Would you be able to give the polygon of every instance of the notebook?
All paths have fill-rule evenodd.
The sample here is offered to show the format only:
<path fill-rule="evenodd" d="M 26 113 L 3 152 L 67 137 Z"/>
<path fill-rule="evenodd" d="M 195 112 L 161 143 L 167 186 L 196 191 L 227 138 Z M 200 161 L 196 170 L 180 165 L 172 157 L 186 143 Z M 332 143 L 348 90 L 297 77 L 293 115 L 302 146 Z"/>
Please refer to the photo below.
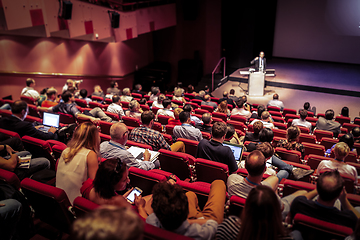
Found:
<path fill-rule="evenodd" d="M 145 151 L 145 149 L 143 148 L 138 147 L 134 146 L 132 146 L 128 149 L 127 149 L 134 157 L 137 161 L 142 162 L 144 158 L 143 159 L 143 154 Z M 153 151 L 149 150 L 149 152 L 151 155 L 151 156 L 149 161 L 153 163 L 155 161 L 156 161 L 160 153 L 156 151 Z"/>
<path fill-rule="evenodd" d="M 242 145 L 234 144 L 227 142 L 223 142 L 223 146 L 228 146 L 232 151 L 234 155 L 234 157 L 238 164 L 240 163 L 243 151 L 243 147 Z"/>
<path fill-rule="evenodd" d="M 43 115 L 43 125 L 45 125 L 38 130 L 40 130 L 47 133 L 51 126 L 52 127 L 58 128 L 59 127 L 60 115 L 52 113 L 44 112 Z"/>

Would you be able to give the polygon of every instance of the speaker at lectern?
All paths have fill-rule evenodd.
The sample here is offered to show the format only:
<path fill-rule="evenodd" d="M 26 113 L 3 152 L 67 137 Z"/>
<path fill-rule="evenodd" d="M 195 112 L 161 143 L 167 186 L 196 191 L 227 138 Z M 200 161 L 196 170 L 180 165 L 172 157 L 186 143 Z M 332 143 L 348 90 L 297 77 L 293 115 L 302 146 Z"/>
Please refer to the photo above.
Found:
<path fill-rule="evenodd" d="M 264 95 L 264 91 L 265 73 L 263 72 L 250 72 L 249 78 L 248 89 L 249 87 L 248 92 L 249 96 L 262 96 Z"/>

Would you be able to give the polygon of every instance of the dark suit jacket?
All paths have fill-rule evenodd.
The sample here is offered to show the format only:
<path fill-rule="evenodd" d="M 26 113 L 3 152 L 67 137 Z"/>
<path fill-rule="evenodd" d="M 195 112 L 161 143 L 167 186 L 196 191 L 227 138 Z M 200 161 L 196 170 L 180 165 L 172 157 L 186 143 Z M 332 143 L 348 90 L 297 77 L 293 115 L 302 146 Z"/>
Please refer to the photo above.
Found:
<path fill-rule="evenodd" d="M 44 140 L 53 139 L 55 138 L 55 134 L 51 133 L 45 133 L 41 131 L 36 129 L 32 123 L 26 121 L 22 121 L 18 118 L 14 116 L 12 116 L 8 118 L 4 117 L 0 119 L 0 128 L 8 130 L 15 132 L 17 132 L 21 137 L 25 135 L 36 138 Z"/>
<path fill-rule="evenodd" d="M 258 60 L 255 60 L 255 59 L 251 61 L 251 65 L 255 65 L 255 71 L 259 71 L 259 61 L 260 57 Z M 266 68 L 266 58 L 263 58 L 264 62 L 264 68 L 263 68 L 265 72 Z"/>
<path fill-rule="evenodd" d="M 198 124 L 197 123 L 195 127 L 201 131 L 202 132 L 212 133 L 212 126 L 208 125 Z"/>

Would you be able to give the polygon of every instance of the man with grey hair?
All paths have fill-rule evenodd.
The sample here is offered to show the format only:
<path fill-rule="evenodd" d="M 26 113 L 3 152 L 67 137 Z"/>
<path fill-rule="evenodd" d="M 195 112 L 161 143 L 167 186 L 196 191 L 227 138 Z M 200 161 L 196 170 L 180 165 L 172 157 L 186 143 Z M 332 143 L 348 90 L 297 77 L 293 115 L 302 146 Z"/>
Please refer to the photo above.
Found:
<path fill-rule="evenodd" d="M 196 124 L 195 127 L 201 131 L 201 132 L 205 132 L 210 133 L 212 132 L 212 125 L 210 124 L 212 120 L 212 117 L 210 113 L 204 113 L 202 116 L 202 120 L 203 124 L 201 123 Z"/>
<path fill-rule="evenodd" d="M 205 92 L 206 91 L 202 90 L 199 92 L 199 95 L 195 96 L 195 99 L 204 100 Z"/>
<path fill-rule="evenodd" d="M 151 156 L 151 154 L 146 149 L 143 155 L 143 161 L 136 160 L 134 156 L 126 149 L 125 145 L 128 139 L 129 132 L 127 126 L 122 123 L 116 123 L 111 126 L 110 131 L 111 140 L 101 143 L 100 148 L 100 153 L 102 158 L 110 159 L 115 158 L 119 158 L 126 163 L 128 167 L 134 167 L 139 168 L 144 170 L 148 170 L 156 168 L 159 168 L 160 165 L 158 159 L 153 163 L 149 161 Z"/>
<path fill-rule="evenodd" d="M 211 97 L 210 95 L 206 95 L 205 94 L 204 99 L 201 103 L 201 105 L 206 105 L 211 106 L 215 109 L 217 108 L 217 104 L 216 103 L 211 101 Z"/>
<path fill-rule="evenodd" d="M 132 101 L 133 100 L 133 96 L 132 98 L 130 91 L 130 88 L 124 88 L 123 90 L 123 94 L 124 95 L 120 96 L 121 101 L 128 102 Z"/>

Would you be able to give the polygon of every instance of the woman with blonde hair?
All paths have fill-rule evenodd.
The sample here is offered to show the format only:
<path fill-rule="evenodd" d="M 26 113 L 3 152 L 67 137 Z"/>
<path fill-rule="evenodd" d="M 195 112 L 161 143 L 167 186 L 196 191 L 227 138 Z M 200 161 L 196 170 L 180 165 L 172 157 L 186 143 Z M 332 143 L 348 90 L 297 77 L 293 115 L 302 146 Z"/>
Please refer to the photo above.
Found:
<path fill-rule="evenodd" d="M 227 114 L 228 117 L 230 117 L 231 113 L 229 109 L 228 108 L 227 101 L 225 100 L 221 102 L 218 106 L 219 107 L 215 109 L 215 112 L 223 113 Z"/>
<path fill-rule="evenodd" d="M 81 196 L 80 191 L 83 182 L 89 178 L 94 179 L 98 168 L 98 158 L 100 142 L 99 130 L 96 126 L 89 122 L 85 122 L 78 126 L 75 131 L 72 138 L 68 144 L 68 147 L 63 151 L 59 160 L 58 159 L 58 164 L 56 176 L 56 187 L 63 189 L 66 193 L 71 203 L 77 196 Z"/>
<path fill-rule="evenodd" d="M 186 103 L 186 101 L 182 95 L 183 93 L 181 88 L 179 88 L 174 91 L 174 95 L 172 99 L 173 100 L 182 101 L 180 102 Z"/>

